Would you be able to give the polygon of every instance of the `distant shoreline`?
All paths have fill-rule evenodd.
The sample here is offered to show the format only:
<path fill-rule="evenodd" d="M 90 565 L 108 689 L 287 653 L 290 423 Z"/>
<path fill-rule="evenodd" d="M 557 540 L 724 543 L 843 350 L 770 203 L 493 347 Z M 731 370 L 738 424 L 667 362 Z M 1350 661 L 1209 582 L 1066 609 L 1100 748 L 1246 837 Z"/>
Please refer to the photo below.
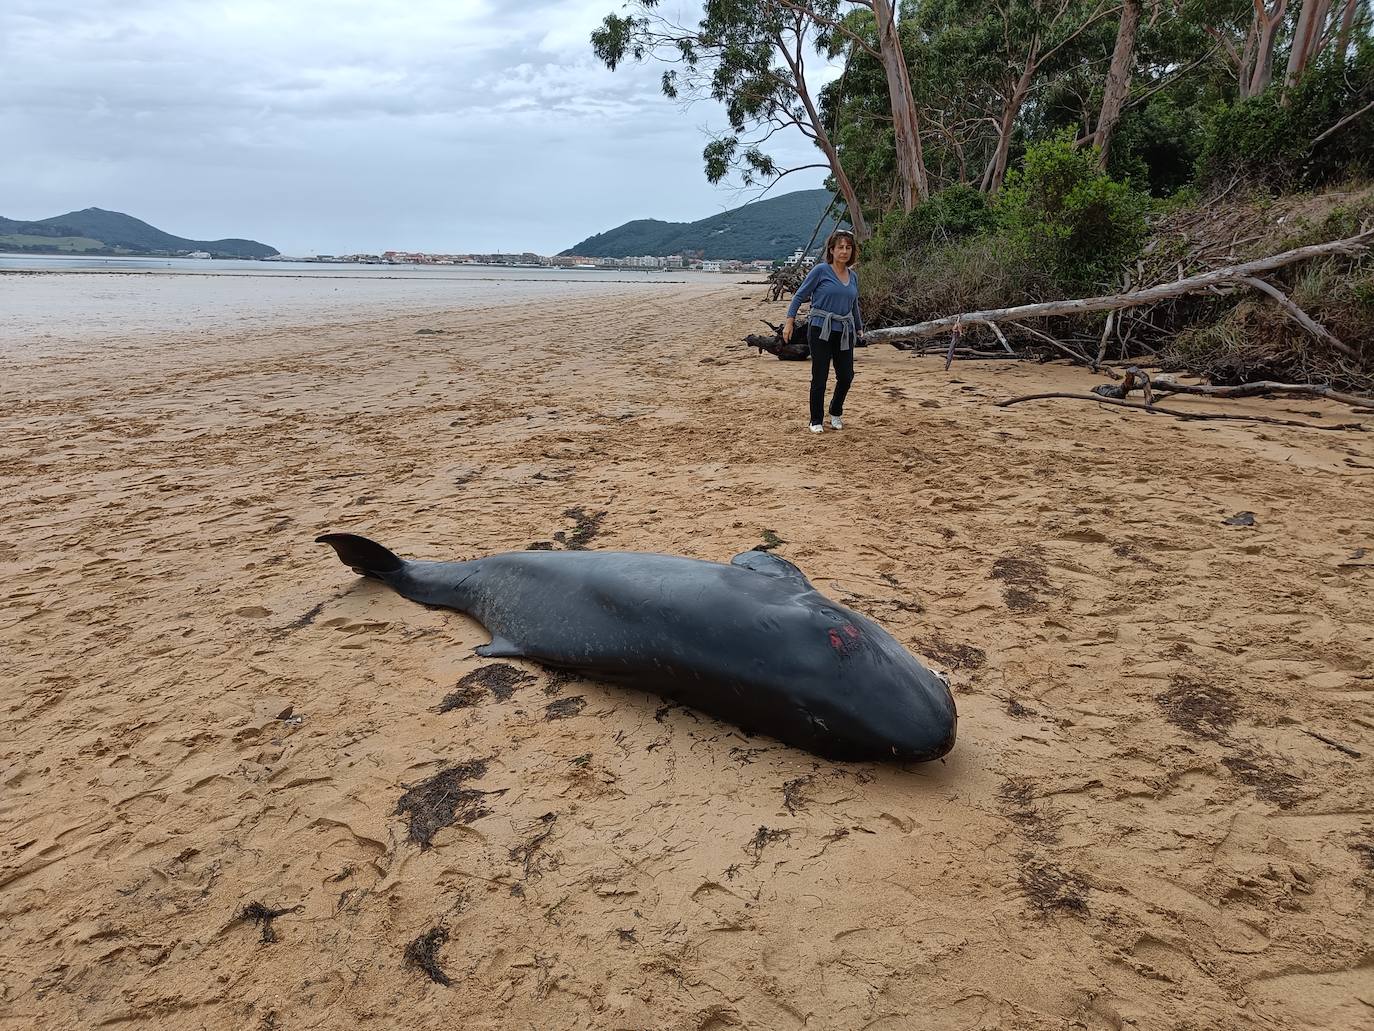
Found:
<path fill-rule="evenodd" d="M 228 270 L 204 272 L 176 269 L 82 268 L 38 270 L 16 269 L 0 269 L 0 276 L 13 275 L 51 276 L 72 275 L 129 275 L 133 276 L 164 275 L 183 277 L 289 279 L 311 279 L 375 281 L 424 279 L 432 281 L 493 282 L 536 282 L 541 280 L 533 277 L 527 278 L 512 276 L 466 276 L 462 277 L 438 275 L 412 276 L 390 274 L 368 275 L 313 274 L 306 272 L 261 272 Z M 686 279 L 666 278 L 660 275 L 653 278 L 562 280 L 558 282 L 576 283 L 580 282 L 590 285 L 613 283 L 648 286 L 687 283 Z M 742 273 L 687 273 L 683 274 L 717 277 L 746 274 Z"/>

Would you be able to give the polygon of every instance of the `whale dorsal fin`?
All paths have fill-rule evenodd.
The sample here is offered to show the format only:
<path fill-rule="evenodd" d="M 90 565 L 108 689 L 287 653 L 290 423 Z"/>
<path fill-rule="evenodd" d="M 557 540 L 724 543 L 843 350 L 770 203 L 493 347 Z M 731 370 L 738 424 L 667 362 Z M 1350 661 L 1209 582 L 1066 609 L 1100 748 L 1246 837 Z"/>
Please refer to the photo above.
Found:
<path fill-rule="evenodd" d="M 730 564 L 772 577 L 793 581 L 808 589 L 815 589 L 803 572 L 793 563 L 769 552 L 758 550 L 749 550 L 733 557 Z"/>

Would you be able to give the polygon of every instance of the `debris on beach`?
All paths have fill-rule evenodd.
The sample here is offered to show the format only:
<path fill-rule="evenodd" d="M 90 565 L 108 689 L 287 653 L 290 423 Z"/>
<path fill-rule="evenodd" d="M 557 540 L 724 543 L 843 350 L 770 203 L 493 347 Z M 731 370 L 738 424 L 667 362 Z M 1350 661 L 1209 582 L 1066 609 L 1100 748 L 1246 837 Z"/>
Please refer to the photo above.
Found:
<path fill-rule="evenodd" d="M 447 767 L 428 779 L 408 788 L 397 804 L 395 814 L 408 817 L 408 840 L 421 846 L 422 850 L 430 848 L 434 836 L 438 831 L 455 823 L 469 824 L 491 812 L 484 804 L 485 796 L 504 793 L 504 789 L 488 791 L 465 787 L 467 780 L 480 780 L 487 773 L 487 761 L 482 758 Z"/>
<path fill-rule="evenodd" d="M 272 923 L 279 917 L 300 911 L 303 907 L 299 905 L 285 908 L 275 908 L 269 907 L 256 900 L 244 907 L 236 919 L 237 923 L 250 922 L 259 927 L 261 944 L 272 944 L 279 940 Z"/>
<path fill-rule="evenodd" d="M 586 699 L 581 696 L 568 696 L 549 703 L 545 708 L 545 720 L 553 720 L 570 718 L 579 714 L 586 707 Z"/>
<path fill-rule="evenodd" d="M 555 532 L 552 536 L 554 540 L 564 545 L 567 550 L 587 550 L 587 545 L 599 534 L 601 523 L 607 515 L 607 511 L 590 512 L 579 506 L 566 509 L 563 514 L 567 518 L 572 519 L 575 524 L 573 530 L 569 532 L 561 531 Z"/>
<path fill-rule="evenodd" d="M 771 829 L 761 825 L 745 847 L 745 852 L 753 855 L 753 866 L 759 865 L 764 850 L 768 845 L 790 839 L 792 831 Z"/>
<path fill-rule="evenodd" d="M 451 980 L 439 964 L 438 951 L 449 939 L 448 930 L 442 927 L 435 927 L 416 938 L 406 945 L 403 954 L 405 965 L 419 970 L 435 983 L 445 986 L 451 986 Z"/>
<path fill-rule="evenodd" d="M 517 687 L 535 681 L 534 675 L 508 663 L 491 663 L 466 674 L 458 680 L 455 690 L 446 695 L 437 708 L 438 713 L 445 713 L 455 709 L 471 707 L 479 703 L 490 693 L 499 701 L 509 701 Z"/>

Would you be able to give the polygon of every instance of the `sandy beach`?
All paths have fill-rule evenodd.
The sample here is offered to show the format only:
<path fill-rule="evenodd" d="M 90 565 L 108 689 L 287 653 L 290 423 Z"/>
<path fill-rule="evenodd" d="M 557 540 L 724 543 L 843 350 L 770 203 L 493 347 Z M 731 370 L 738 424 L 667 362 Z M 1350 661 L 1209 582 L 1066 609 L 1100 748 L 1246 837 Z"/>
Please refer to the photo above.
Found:
<path fill-rule="evenodd" d="M 1374 435 L 1231 423 L 1190 423 L 1059 400 L 998 409 L 999 398 L 1098 382 L 1081 369 L 1013 362 L 942 365 L 881 347 L 862 351 L 844 432 L 805 433 L 806 367 L 747 351 L 738 340 L 785 306 L 760 303 L 761 288 L 705 278 L 667 289 L 607 289 L 541 306 L 414 312 L 304 326 L 247 325 L 206 334 L 143 333 L 93 346 L 8 355 L 0 379 L 0 744 L 0 1027 L 47 1028 L 859 1029 L 1348 1029 L 1374 1023 Z M 413 558 L 464 558 L 536 544 L 661 551 L 720 561 L 767 540 L 833 598 L 873 617 L 953 682 L 960 711 L 959 743 L 946 761 L 904 767 L 832 764 L 635 692 L 473 656 L 488 635 L 467 617 L 418 606 L 353 575 L 312 538 L 328 530 L 362 532 Z M 452 766 L 467 771 L 467 810 L 423 847 L 413 841 L 414 789 Z M 1316 401 L 1256 401 L 1224 407 L 1333 423 L 1350 410 Z M 438 984 L 406 957 L 407 946 L 428 937 Z"/>

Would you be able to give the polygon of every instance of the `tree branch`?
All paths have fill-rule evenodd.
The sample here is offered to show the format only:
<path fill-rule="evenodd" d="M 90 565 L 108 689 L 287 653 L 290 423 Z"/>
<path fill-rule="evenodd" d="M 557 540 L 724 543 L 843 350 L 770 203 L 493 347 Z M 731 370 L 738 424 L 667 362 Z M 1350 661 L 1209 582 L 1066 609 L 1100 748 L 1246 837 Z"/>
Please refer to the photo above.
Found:
<path fill-rule="evenodd" d="M 1259 422 L 1269 424 L 1323 430 L 1363 430 L 1364 424 L 1359 422 L 1347 423 L 1322 424 L 1293 420 L 1288 420 L 1259 415 L 1207 412 L 1191 412 L 1106 397 L 1094 394 L 1081 394 L 1065 392 L 1049 392 L 1021 396 L 997 402 L 997 407 L 1006 407 L 1027 401 L 1058 398 L 1090 401 L 1103 404 L 1168 415 L 1185 420 L 1226 420 Z"/>
<path fill-rule="evenodd" d="M 1359 361 L 1359 355 L 1353 348 L 1338 339 L 1313 319 L 1285 294 L 1277 288 L 1263 280 L 1253 277 L 1247 276 L 1238 280 L 1272 297 L 1290 318 L 1310 333 L 1349 357 Z"/>
<path fill-rule="evenodd" d="M 1374 100 L 1363 107 L 1345 116 L 1314 139 L 1309 149 L 1313 149 L 1321 142 L 1346 125 L 1374 109 Z"/>

